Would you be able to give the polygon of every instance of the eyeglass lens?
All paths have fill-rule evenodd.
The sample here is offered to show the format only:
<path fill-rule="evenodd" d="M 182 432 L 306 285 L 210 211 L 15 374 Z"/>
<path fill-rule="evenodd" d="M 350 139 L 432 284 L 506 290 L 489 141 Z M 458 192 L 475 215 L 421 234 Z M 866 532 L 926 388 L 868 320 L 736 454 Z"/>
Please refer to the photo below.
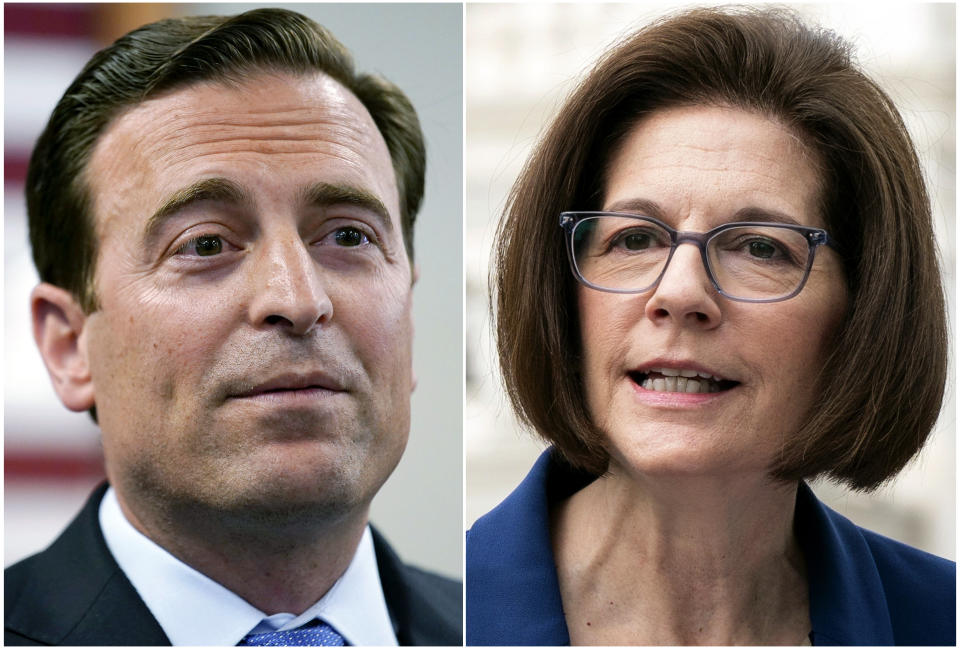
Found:
<path fill-rule="evenodd" d="M 751 299 L 768 299 L 789 295 L 801 285 L 808 270 L 809 246 L 807 238 L 798 231 L 783 227 L 750 225 L 732 227 L 716 233 L 707 242 L 708 270 L 719 288 L 732 297 Z M 572 231 L 575 264 L 582 278 L 596 287 L 610 290 L 639 292 L 651 288 L 659 279 L 670 256 L 672 241 L 670 232 L 653 222 L 628 217 L 598 216 L 581 219 Z"/>

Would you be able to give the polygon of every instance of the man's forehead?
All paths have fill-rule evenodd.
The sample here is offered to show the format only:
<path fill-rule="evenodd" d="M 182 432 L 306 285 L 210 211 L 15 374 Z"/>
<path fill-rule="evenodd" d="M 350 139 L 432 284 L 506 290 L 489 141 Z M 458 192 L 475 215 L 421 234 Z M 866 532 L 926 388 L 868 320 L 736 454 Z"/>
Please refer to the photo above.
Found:
<path fill-rule="evenodd" d="M 308 174 L 345 174 L 352 177 L 332 179 L 361 185 L 380 197 L 393 214 L 399 214 L 399 199 L 389 150 L 370 114 L 356 96 L 336 80 L 320 72 L 300 75 L 263 71 L 239 81 L 204 81 L 168 90 L 126 109 L 114 119 L 98 140 L 86 170 L 99 226 L 102 218 L 110 218 L 109 205 L 126 193 L 169 193 L 182 188 L 185 174 L 229 175 L 231 163 L 263 159 L 263 164 Z M 330 181 L 328 177 L 315 177 L 309 182 Z"/>
<path fill-rule="evenodd" d="M 141 101 L 122 108 L 111 120 L 101 138 L 114 128 L 118 123 L 132 114 L 165 112 L 175 107 L 188 112 L 175 114 L 168 117 L 183 117 L 195 112 L 213 112 L 225 104 L 248 108 L 253 111 L 262 104 L 275 107 L 287 102 L 290 108 L 316 107 L 321 105 L 332 113 L 356 116 L 362 114 L 373 123 L 362 103 L 348 88 L 328 74 L 318 70 L 302 72 L 253 68 L 248 71 L 218 78 L 202 79 L 179 84 L 151 94 Z"/>

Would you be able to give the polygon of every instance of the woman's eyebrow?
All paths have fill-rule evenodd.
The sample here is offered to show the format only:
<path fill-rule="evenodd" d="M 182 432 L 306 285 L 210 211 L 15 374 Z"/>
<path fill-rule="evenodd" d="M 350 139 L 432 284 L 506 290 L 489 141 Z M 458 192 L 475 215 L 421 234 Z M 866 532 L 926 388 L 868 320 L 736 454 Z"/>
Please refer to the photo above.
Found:
<path fill-rule="evenodd" d="M 663 220 L 664 213 L 660 205 L 655 201 L 643 198 L 632 198 L 621 200 L 604 207 L 602 211 L 630 213 L 653 217 Z"/>
<path fill-rule="evenodd" d="M 225 204 L 238 205 L 250 204 L 251 200 L 249 194 L 237 184 L 224 178 L 215 177 L 198 181 L 173 193 L 164 202 L 147 220 L 144 230 L 144 242 L 148 245 L 156 238 L 163 224 L 176 214 L 191 205 L 203 201 L 213 201 Z"/>
<path fill-rule="evenodd" d="M 739 210 L 734 214 L 734 221 L 741 221 L 768 222 L 792 225 L 803 225 L 797 218 L 785 212 L 773 209 L 754 207 L 747 207 Z"/>
<path fill-rule="evenodd" d="M 799 219 L 792 215 L 776 209 L 749 206 L 737 210 L 732 216 L 731 221 L 746 221 L 779 223 L 791 225 L 802 225 Z M 632 198 L 619 201 L 604 207 L 604 211 L 640 214 L 664 220 L 664 212 L 662 208 L 656 201 L 642 198 Z"/>

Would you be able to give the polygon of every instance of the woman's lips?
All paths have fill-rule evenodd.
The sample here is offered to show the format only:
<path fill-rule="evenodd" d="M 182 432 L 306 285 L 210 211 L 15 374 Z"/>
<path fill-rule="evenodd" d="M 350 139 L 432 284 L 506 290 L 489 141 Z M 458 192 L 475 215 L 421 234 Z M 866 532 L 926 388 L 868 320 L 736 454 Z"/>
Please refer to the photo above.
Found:
<path fill-rule="evenodd" d="M 737 386 L 739 383 L 708 372 L 690 367 L 681 368 L 675 367 L 653 367 L 643 371 L 637 370 L 628 372 L 632 381 L 643 390 L 654 392 L 689 394 L 705 394 L 722 392 Z"/>

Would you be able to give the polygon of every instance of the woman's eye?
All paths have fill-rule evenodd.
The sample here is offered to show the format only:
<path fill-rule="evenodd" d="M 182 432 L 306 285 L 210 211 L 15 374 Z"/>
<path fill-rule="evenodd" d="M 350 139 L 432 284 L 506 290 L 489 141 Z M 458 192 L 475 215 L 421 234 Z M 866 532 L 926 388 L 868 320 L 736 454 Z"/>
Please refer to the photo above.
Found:
<path fill-rule="evenodd" d="M 176 250 L 176 254 L 194 255 L 201 256 L 211 256 L 219 254 L 223 251 L 223 241 L 221 237 L 216 235 L 201 235 L 190 239 Z"/>
<path fill-rule="evenodd" d="M 651 243 L 651 237 L 646 234 L 633 233 L 624 237 L 622 242 L 624 247 L 629 250 L 642 250 L 650 247 Z"/>
<path fill-rule="evenodd" d="M 340 227 L 334 233 L 334 240 L 338 246 L 349 247 L 355 247 L 369 242 L 368 237 L 359 229 L 352 227 Z"/>
<path fill-rule="evenodd" d="M 776 246 L 769 241 L 761 240 L 756 240 L 749 243 L 748 246 L 749 254 L 753 257 L 761 259 L 770 259 L 775 257 L 778 251 Z"/>
<path fill-rule="evenodd" d="M 658 246 L 660 242 L 656 233 L 642 229 L 633 229 L 617 235 L 612 242 L 612 248 L 633 252 L 647 250 Z"/>

